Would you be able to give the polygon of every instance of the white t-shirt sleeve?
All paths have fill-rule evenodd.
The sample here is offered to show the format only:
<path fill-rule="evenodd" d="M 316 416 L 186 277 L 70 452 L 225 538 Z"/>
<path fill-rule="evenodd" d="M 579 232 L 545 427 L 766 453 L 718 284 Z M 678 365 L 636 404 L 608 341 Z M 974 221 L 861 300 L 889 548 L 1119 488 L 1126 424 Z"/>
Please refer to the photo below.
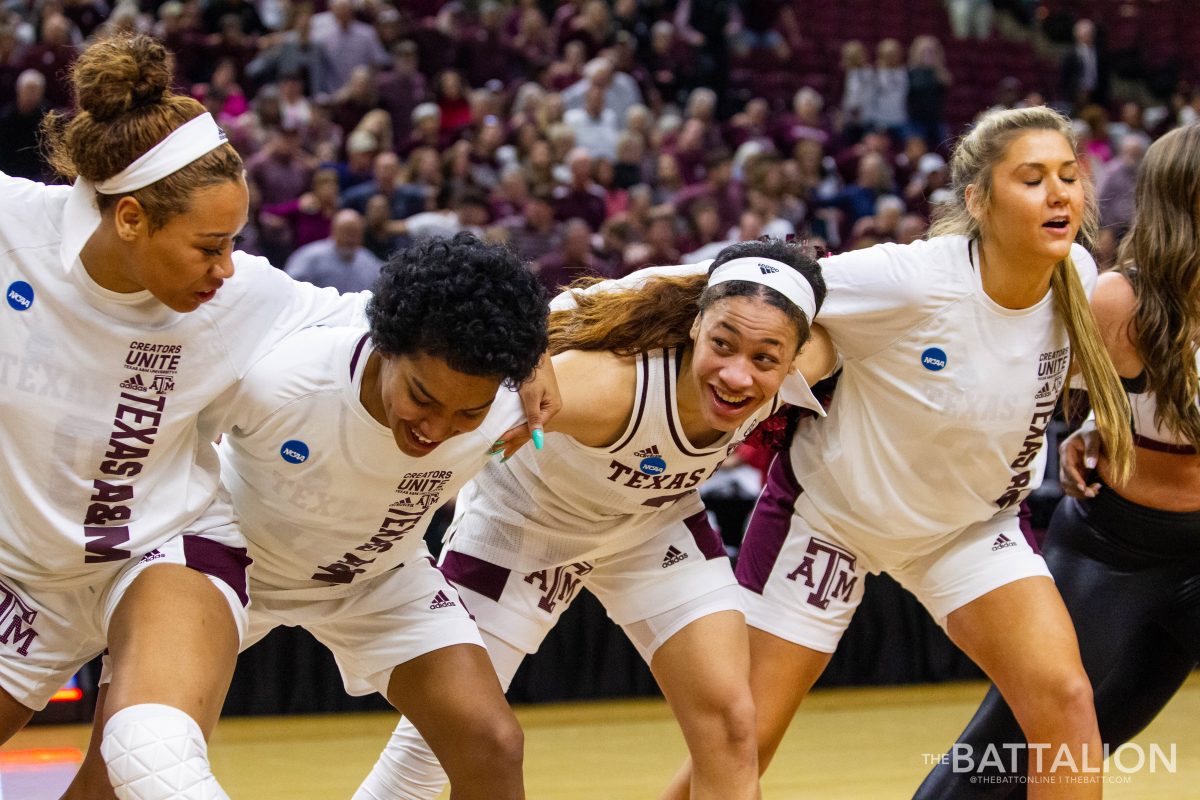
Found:
<path fill-rule="evenodd" d="M 621 278 L 602 281 L 582 290 L 565 290 L 552 299 L 549 306 L 551 311 L 567 310 L 576 307 L 575 294 L 579 292 L 589 294 L 612 291 L 624 291 L 636 289 L 652 279 L 659 277 L 682 277 L 699 274 L 706 274 L 712 262 L 710 260 L 692 264 L 647 267 L 633 272 Z"/>
<path fill-rule="evenodd" d="M 829 333 L 839 353 L 846 359 L 864 358 L 882 349 L 911 329 L 920 318 L 929 297 L 926 287 L 929 276 L 922 273 L 922 253 L 927 243 L 920 242 L 910 245 L 881 245 L 820 259 L 827 295 L 816 319 Z"/>
<path fill-rule="evenodd" d="M 1080 244 L 1072 244 L 1071 255 L 1087 296 L 1090 300 L 1096 287 L 1098 279 L 1098 266 L 1089 251 Z"/>

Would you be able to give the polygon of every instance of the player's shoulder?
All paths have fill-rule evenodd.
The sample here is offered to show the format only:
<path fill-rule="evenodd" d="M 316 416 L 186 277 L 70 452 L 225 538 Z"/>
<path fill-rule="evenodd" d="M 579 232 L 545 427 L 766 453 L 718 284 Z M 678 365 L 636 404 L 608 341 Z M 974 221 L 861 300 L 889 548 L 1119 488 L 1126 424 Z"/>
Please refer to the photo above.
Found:
<path fill-rule="evenodd" d="M 356 368 L 361 370 L 369 353 L 368 332 L 362 328 L 313 326 L 289 334 L 254 363 L 243 378 L 243 384 L 249 392 L 261 400 L 272 398 L 281 404 L 320 392 L 342 389 L 351 381 Z"/>
<path fill-rule="evenodd" d="M 61 237 L 60 225 L 63 212 L 70 190 L 70 186 L 51 186 L 0 172 L 0 240 L 10 247 L 41 243 L 37 240 L 54 241 Z"/>

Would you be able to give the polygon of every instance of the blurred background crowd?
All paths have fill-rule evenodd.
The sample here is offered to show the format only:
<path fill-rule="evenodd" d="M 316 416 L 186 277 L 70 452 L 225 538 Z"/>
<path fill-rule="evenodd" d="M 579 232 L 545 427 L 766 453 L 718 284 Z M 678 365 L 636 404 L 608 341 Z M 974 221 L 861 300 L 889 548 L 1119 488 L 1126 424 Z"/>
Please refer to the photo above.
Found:
<path fill-rule="evenodd" d="M 116 29 L 154 32 L 176 53 L 177 88 L 203 101 L 246 159 L 253 208 L 242 245 L 298 277 L 348 290 L 368 286 L 386 254 L 416 237 L 470 230 L 513 246 L 551 290 L 582 275 L 619 276 L 642 266 L 708 258 L 730 241 L 793 235 L 835 252 L 885 241 L 907 242 L 924 234 L 931 206 L 948 187 L 947 154 L 954 135 L 984 108 L 1049 102 L 1072 114 L 1082 134 L 1087 166 L 1098 185 L 1106 231 L 1096 248 L 1105 262 L 1131 213 L 1134 169 L 1148 142 L 1166 129 L 1198 118 L 1200 94 L 1190 88 L 1200 48 L 1200 19 L 1185 2 L 1093 0 L 910 0 L 563 0 L 116 0 L 6 0 L 0 12 L 0 170 L 51 181 L 37 148 L 38 122 L 46 109 L 70 107 L 66 73 L 84 41 Z"/>

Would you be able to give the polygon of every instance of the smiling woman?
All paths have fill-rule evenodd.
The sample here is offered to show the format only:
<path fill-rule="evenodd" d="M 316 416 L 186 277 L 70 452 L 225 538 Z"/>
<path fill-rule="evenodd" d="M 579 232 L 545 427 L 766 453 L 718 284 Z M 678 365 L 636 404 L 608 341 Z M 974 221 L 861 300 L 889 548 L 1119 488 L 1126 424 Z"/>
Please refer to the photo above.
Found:
<path fill-rule="evenodd" d="M 691 753 L 704 754 L 695 778 L 695 797 L 737 799 L 758 797 L 745 633 L 735 581 L 721 541 L 709 525 L 696 489 L 758 424 L 781 405 L 781 395 L 819 410 L 803 378 L 822 378 L 833 362 L 822 338 L 801 352 L 825 292 L 817 264 L 796 245 L 758 241 L 729 246 L 710 264 L 648 269 L 617 282 L 604 281 L 563 294 L 551 306 L 551 349 L 564 407 L 548 425 L 545 450 L 523 449 L 505 464 L 491 464 L 461 494 L 459 517 L 440 564 L 475 616 L 502 684 L 507 686 L 526 654 L 533 653 L 583 586 L 597 596 L 648 662 L 681 727 Z M 442 779 L 426 746 L 406 719 L 356 797 L 362 800 L 399 796 L 434 798 Z"/>

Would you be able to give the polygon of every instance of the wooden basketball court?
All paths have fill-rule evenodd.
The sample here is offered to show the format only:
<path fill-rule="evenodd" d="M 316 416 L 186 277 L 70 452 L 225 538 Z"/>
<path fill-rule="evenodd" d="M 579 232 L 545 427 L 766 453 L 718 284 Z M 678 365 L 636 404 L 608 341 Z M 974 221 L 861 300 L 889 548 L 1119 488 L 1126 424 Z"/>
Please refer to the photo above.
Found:
<path fill-rule="evenodd" d="M 802 709 L 762 785 L 765 800 L 863 800 L 910 797 L 936 755 L 942 752 L 972 713 L 986 688 L 981 683 L 909 687 L 818 690 Z M 530 800 L 637 800 L 655 797 L 684 757 L 683 742 L 664 703 L 654 700 L 539 705 L 517 709 L 527 737 L 526 770 Z M 214 769 L 231 797 L 258 800 L 348 799 L 386 740 L 395 720 L 388 713 L 292 717 L 233 718 L 222 721 L 210 749 Z M 1112 772 L 1104 795 L 1125 800 L 1170 800 L 1200 797 L 1200 678 L 1193 677 L 1158 720 L 1136 741 L 1148 750 L 1152 742 L 1166 751 L 1176 744 L 1176 771 Z M 52 800 L 69 780 L 89 732 L 82 726 L 34 727 L 19 734 L 0 754 L 0 800 Z"/>

